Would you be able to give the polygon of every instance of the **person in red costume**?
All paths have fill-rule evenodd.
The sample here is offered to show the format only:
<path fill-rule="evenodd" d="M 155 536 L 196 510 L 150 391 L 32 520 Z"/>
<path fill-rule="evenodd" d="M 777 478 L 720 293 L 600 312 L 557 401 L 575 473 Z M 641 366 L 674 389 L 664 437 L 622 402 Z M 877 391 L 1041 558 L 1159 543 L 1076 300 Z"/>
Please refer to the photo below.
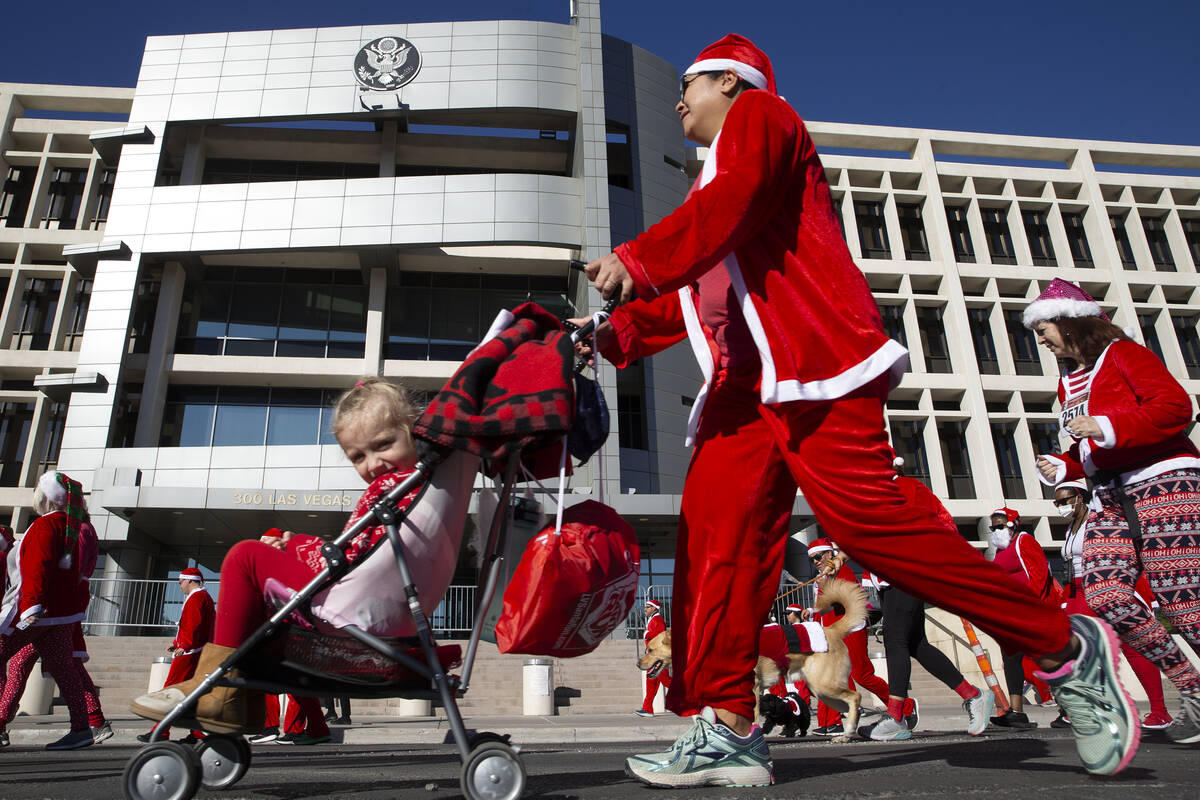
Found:
<path fill-rule="evenodd" d="M 875 673 L 867 648 L 866 623 L 846 634 L 843 641 L 847 648 L 851 664 L 850 688 L 854 689 L 856 684 L 873 693 L 886 706 L 889 701 L 890 690 L 887 683 Z M 859 581 L 834 543 L 827 538 L 818 538 L 808 546 L 808 555 L 822 576 L 817 583 L 817 596 L 826 581 L 831 579 L 843 580 L 857 585 Z M 815 735 L 830 736 L 841 736 L 844 731 L 841 714 L 819 701 L 817 709 L 817 727 L 812 731 Z M 820 619 L 823 626 L 828 627 L 838 621 L 844 615 L 834 608 L 828 610 Z M 903 716 L 911 716 L 916 706 L 910 698 L 904 705 Z M 812 618 L 812 611 L 807 609 L 802 618 Z"/>
<path fill-rule="evenodd" d="M 84 618 L 80 606 L 80 559 L 78 553 L 79 530 L 86 521 L 81 485 L 63 473 L 47 472 L 40 477 L 34 495 L 34 510 L 39 514 L 19 542 L 8 551 L 8 587 L 0 613 L 0 664 L 4 664 L 31 643 L 46 669 L 56 682 L 69 711 L 71 730 L 66 736 L 45 746 L 49 750 L 72 750 L 94 745 L 95 738 L 88 721 L 87 706 L 78 670 L 73 658 L 73 625 Z M 0 746 L 8 744 L 5 728 L 15 715 L 23 683 L 6 680 L 0 698 Z"/>
<path fill-rule="evenodd" d="M 663 669 L 655 678 L 646 677 L 644 699 L 642 707 L 634 712 L 640 716 L 653 716 L 653 703 L 658 693 L 660 686 L 666 689 L 670 687 L 670 676 L 667 669 Z M 654 599 L 647 599 L 644 610 L 647 617 L 643 640 L 647 644 L 658 635 L 667 629 L 660 612 L 662 606 Z"/>
<path fill-rule="evenodd" d="M 1015 579 L 1027 585 L 1040 597 L 1060 605 L 1062 600 L 1042 547 L 1030 533 L 1019 529 L 1021 516 L 1014 510 L 1003 506 L 990 515 L 989 539 L 996 551 L 994 562 Z M 1006 686 L 1010 696 L 1010 709 L 1001 715 L 992 717 L 991 722 L 997 726 L 1021 730 L 1036 728 L 1038 723 L 1031 722 L 1023 710 L 1026 654 L 1005 650 L 1002 657 Z"/>
<path fill-rule="evenodd" d="M 1187 436 L 1193 413 L 1191 398 L 1151 350 L 1133 341 L 1104 315 L 1098 303 L 1079 287 L 1057 278 L 1023 312 L 1022 322 L 1062 364 L 1059 383 L 1060 425 L 1073 444 L 1064 453 L 1039 455 L 1037 464 L 1042 482 L 1052 486 L 1066 480 L 1091 479 L 1093 493 L 1082 552 L 1083 587 L 1087 604 L 1127 642 L 1154 663 L 1181 692 L 1181 710 L 1165 733 L 1173 742 L 1200 743 L 1200 675 L 1160 621 L 1135 596 L 1139 576 L 1145 574 L 1165 616 L 1193 648 L 1200 648 L 1200 483 L 1200 452 Z"/>
<path fill-rule="evenodd" d="M 1059 514 L 1071 521 L 1062 550 L 1067 567 L 1068 582 L 1064 596 L 1064 608 L 1070 613 L 1094 614 L 1084 598 L 1083 577 L 1083 546 L 1086 534 L 1090 493 L 1085 481 L 1064 481 L 1055 488 L 1055 504 Z M 1156 666 L 1122 639 L 1121 651 L 1146 693 L 1150 709 L 1142 721 L 1142 729 L 1166 730 L 1173 721 L 1166 707 L 1161 674 Z M 1135 589 L 1137 600 L 1153 613 L 1158 605 L 1144 572 L 1138 579 Z"/>
<path fill-rule="evenodd" d="M 204 576 L 197 567 L 189 567 L 179 572 L 178 581 L 185 598 L 175 637 L 166 649 L 174 655 L 163 687 L 179 684 L 193 677 L 203 648 L 212 638 L 216 611 L 214 602 L 204 587 Z M 205 737 L 202 731 L 194 729 L 181 742 L 192 744 Z M 152 731 L 138 735 L 138 741 L 151 742 Z M 162 732 L 162 739 L 169 739 L 169 728 Z"/>
<path fill-rule="evenodd" d="M 778 93 L 770 60 L 750 40 L 733 33 L 704 48 L 683 76 L 677 110 L 685 137 L 709 148 L 699 177 L 681 206 L 636 238 L 586 265 L 586 274 L 602 297 L 626 301 L 597 332 L 599 350 L 621 368 L 688 338 L 706 380 L 692 407 L 687 443 L 694 447 L 681 502 L 672 603 L 682 622 L 673 627 L 673 675 L 666 706 L 679 715 L 694 715 L 693 727 L 667 751 L 631 756 L 625 771 L 646 784 L 676 787 L 728 784 L 765 785 L 774 781 L 769 751 L 753 720 L 753 677 L 760 623 L 773 599 L 798 486 L 823 529 L 859 563 L 915 596 L 967 617 L 1012 649 L 1033 653 L 1062 694 L 1085 684 L 1089 691 L 1072 692 L 1078 715 L 1112 719 L 1120 734 L 1102 741 L 1077 726 L 1078 752 L 1088 770 L 1108 774 L 1124 768 L 1137 750 L 1138 729 L 1125 723 L 1131 704 L 1120 688 L 1106 626 L 1095 620 L 1068 617 L 986 562 L 959 534 L 926 508 L 908 503 L 893 483 L 892 453 L 884 425 L 883 402 L 907 366 L 907 350 L 887 337 L 870 288 L 846 247 L 820 159 L 803 121 Z M 933 563 L 913 564 L 913 551 Z"/>

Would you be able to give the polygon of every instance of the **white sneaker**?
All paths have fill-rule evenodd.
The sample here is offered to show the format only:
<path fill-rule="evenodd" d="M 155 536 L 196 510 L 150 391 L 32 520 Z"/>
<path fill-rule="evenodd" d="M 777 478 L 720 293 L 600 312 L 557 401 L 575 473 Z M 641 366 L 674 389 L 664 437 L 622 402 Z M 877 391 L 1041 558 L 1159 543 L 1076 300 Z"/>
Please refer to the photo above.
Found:
<path fill-rule="evenodd" d="M 728 728 L 717 721 L 712 708 L 706 707 L 693 718 L 693 725 L 669 752 L 632 756 L 626 760 L 626 774 L 648 785 L 672 788 L 710 786 L 767 786 L 773 784 L 773 768 L 761 729 L 755 726 L 747 738 L 738 737 Z"/>
<path fill-rule="evenodd" d="M 905 721 L 897 721 L 889 715 L 884 717 L 881 721 L 871 726 L 860 728 L 858 732 L 861 737 L 876 741 L 883 741 L 906 740 L 911 738 L 912 734 Z"/>
<path fill-rule="evenodd" d="M 980 689 L 976 687 L 978 692 L 976 696 L 963 701 L 962 705 L 968 716 L 967 734 L 974 736 L 979 736 L 985 731 L 989 723 L 989 719 L 995 708 L 995 700 L 991 689 Z"/>

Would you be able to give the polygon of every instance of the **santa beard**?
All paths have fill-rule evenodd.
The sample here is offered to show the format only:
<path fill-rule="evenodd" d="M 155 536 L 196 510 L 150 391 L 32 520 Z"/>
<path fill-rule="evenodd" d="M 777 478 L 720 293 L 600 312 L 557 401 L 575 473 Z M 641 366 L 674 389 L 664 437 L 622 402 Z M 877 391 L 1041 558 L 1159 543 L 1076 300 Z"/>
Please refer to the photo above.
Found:
<path fill-rule="evenodd" d="M 1011 544 L 1012 532 L 1009 528 L 1004 530 L 990 531 L 989 539 L 994 548 L 998 551 L 1006 549 Z"/>

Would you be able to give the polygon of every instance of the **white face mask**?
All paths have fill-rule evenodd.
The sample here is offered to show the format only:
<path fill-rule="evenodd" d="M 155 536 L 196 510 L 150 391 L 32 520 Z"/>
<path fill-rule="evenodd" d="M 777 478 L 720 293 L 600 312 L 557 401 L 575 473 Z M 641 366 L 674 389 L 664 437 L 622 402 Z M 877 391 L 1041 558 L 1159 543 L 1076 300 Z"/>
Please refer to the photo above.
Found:
<path fill-rule="evenodd" d="M 1075 504 L 1057 504 L 1056 508 L 1061 517 L 1069 519 L 1074 517 L 1075 513 Z"/>
<path fill-rule="evenodd" d="M 1012 533 L 1011 529 L 1005 528 L 1006 529 L 990 531 L 989 539 L 992 545 L 998 550 L 1006 549 L 1010 545 L 1012 537 Z"/>

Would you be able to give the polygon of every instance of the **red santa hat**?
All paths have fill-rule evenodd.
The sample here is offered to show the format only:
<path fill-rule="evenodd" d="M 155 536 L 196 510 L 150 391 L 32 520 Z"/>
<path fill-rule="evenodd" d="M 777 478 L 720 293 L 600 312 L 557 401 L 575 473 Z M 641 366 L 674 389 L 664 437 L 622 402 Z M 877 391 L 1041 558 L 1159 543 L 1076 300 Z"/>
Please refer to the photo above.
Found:
<path fill-rule="evenodd" d="M 788 605 L 785 609 L 785 613 L 790 613 L 801 614 L 803 610 L 803 607 L 797 604 L 793 603 Z"/>
<path fill-rule="evenodd" d="M 660 603 L 650 598 L 646 598 L 645 605 L 657 609 L 661 608 Z"/>
<path fill-rule="evenodd" d="M 810 558 L 814 557 L 822 553 L 829 552 L 835 554 L 839 551 L 836 546 L 829 538 L 818 538 L 811 543 L 808 548 L 808 554 Z"/>
<path fill-rule="evenodd" d="M 48 471 L 39 478 L 38 487 L 51 505 L 63 510 L 66 516 L 66 544 L 58 562 L 61 568 L 66 569 L 70 567 L 81 526 L 86 518 L 86 513 L 81 484 L 60 472 Z"/>
<path fill-rule="evenodd" d="M 204 578 L 201 572 L 196 567 L 190 567 L 183 570 L 179 573 L 179 578 L 195 581 L 204 584 Z"/>
<path fill-rule="evenodd" d="M 1002 507 L 993 511 L 990 516 L 995 517 L 1005 517 L 1007 527 L 1013 528 L 1020 524 L 1020 518 L 1018 513 L 1013 509 L 1006 507 Z"/>
<path fill-rule="evenodd" d="M 685 70 L 684 75 L 731 69 L 742 79 L 756 88 L 765 90 L 773 94 L 777 94 L 773 71 L 769 58 L 754 43 L 744 36 L 731 33 L 702 49 L 693 64 Z"/>
<path fill-rule="evenodd" d="M 1074 318 L 1097 316 L 1109 322 L 1109 320 L 1095 300 L 1078 286 L 1056 277 L 1037 298 L 1027 306 L 1022 315 L 1022 322 L 1026 328 L 1031 329 L 1039 322 L 1044 322 L 1062 318 Z"/>

